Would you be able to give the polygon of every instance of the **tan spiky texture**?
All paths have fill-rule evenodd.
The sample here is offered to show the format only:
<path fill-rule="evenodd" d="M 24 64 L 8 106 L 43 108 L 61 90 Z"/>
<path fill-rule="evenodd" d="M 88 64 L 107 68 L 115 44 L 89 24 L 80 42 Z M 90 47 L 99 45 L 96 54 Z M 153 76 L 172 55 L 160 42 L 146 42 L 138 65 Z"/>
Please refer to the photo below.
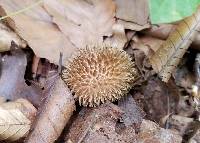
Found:
<path fill-rule="evenodd" d="M 109 100 L 110 101 L 114 101 L 118 99 L 127 94 L 137 76 L 137 70 L 134 63 L 126 52 L 122 50 L 115 48 L 109 47 L 96 46 L 87 48 L 81 49 L 78 53 L 66 66 L 66 70 L 63 71 L 63 79 L 69 87 L 75 94 L 75 98 L 79 99 L 79 105 L 94 107 L 99 105 L 99 104 Z"/>

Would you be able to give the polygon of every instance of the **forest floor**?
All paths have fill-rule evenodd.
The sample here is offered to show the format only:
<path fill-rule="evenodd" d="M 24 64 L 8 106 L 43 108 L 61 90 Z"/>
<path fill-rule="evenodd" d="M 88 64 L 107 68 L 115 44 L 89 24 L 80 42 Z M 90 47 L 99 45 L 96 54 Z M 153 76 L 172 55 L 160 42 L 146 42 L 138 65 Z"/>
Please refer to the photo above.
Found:
<path fill-rule="evenodd" d="M 186 48 L 185 53 L 177 52 L 184 57 L 178 57 L 179 61 L 170 58 L 166 61 L 175 61 L 174 68 L 166 74 L 167 83 L 163 81 L 163 78 L 155 67 L 165 67 L 164 63 L 167 56 L 161 54 L 156 62 L 151 62 L 152 56 L 155 56 L 157 51 L 163 47 L 168 44 L 170 35 L 180 27 L 182 21 L 169 24 L 162 24 L 154 25 L 150 23 L 149 15 L 148 0 L 126 0 L 126 4 L 123 0 L 109 0 L 105 1 L 95 0 L 60 1 L 48 0 L 41 1 L 31 0 L 22 0 L 16 1 L 13 0 L 9 1 L 0 1 L 1 8 L 0 15 L 4 16 L 16 11 L 22 9 L 21 13 L 15 14 L 13 16 L 5 17 L 0 24 L 0 127 L 0 141 L 4 142 L 15 141 L 13 142 L 42 143 L 52 142 L 63 143 L 159 143 L 178 143 L 183 142 L 200 143 L 200 116 L 199 112 L 200 102 L 199 90 L 200 86 L 200 53 L 199 32 L 194 36 L 192 43 L 188 44 L 188 39 L 184 41 L 184 35 L 187 31 L 181 31 L 179 37 L 173 37 L 172 44 L 175 48 L 178 42 L 174 40 L 181 39 L 181 43 L 187 43 L 188 47 Z M 63 80 L 63 75 L 62 71 L 65 70 L 72 55 L 76 55 L 77 50 L 83 48 L 91 44 L 101 45 L 105 44 L 124 51 L 130 56 L 138 72 L 138 76 L 128 94 L 117 101 L 113 102 L 107 102 L 97 107 L 83 107 L 78 99 L 74 98 L 74 94 Z M 193 33 L 196 29 L 189 32 Z M 177 49 L 172 53 L 176 53 Z"/>

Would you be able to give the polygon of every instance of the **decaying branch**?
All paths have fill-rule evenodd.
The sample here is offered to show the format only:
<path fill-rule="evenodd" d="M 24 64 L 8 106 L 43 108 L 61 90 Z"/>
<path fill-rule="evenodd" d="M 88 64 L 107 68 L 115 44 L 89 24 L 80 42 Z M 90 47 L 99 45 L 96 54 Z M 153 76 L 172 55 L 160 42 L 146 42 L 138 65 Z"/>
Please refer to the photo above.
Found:
<path fill-rule="evenodd" d="M 42 110 L 38 117 L 38 119 L 35 124 L 33 128 L 33 130 L 26 141 L 26 143 L 54 143 L 54 142 L 60 135 L 62 131 L 68 120 L 69 120 L 75 109 L 75 103 L 72 95 L 70 91 L 67 87 L 63 81 L 60 77 L 56 79 L 55 84 L 51 89 L 49 96 L 44 105 L 42 105 Z"/>

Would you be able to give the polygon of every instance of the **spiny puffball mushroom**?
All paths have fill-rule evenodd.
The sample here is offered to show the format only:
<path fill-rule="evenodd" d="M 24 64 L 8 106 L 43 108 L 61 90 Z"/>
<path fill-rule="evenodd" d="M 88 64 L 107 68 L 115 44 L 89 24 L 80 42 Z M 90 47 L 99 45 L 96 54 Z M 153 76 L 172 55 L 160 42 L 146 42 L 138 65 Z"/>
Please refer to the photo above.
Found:
<path fill-rule="evenodd" d="M 75 98 L 79 98 L 79 104 L 84 106 L 95 107 L 102 103 L 106 101 L 114 101 L 118 99 L 127 94 L 137 76 L 137 70 L 134 63 L 126 52 L 117 48 L 108 47 L 104 46 L 95 46 L 93 47 L 89 47 L 79 50 L 78 54 L 66 65 L 66 69 L 64 70 L 62 75 L 63 79 L 75 95 Z"/>

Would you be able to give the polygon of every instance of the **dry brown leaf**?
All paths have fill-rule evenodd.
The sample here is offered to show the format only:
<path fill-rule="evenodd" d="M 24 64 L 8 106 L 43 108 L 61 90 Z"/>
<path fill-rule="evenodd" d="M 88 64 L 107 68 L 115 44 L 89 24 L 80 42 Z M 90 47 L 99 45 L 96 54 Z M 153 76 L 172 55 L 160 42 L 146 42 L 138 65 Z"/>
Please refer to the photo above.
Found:
<path fill-rule="evenodd" d="M 59 30 L 52 22 L 52 18 L 41 5 L 38 5 L 26 11 L 6 19 L 8 23 L 23 39 L 27 41 L 29 45 L 33 50 L 38 57 L 41 57 L 49 59 L 50 61 L 55 63 L 58 64 L 60 53 L 62 51 L 64 60 L 69 57 L 71 56 L 75 49 L 73 45 L 70 42 Z M 39 0 L 11 0 L 7 1 L 3 0 L 0 0 L 0 7 L 1 5 L 0 15 L 4 15 L 9 14 L 13 12 L 18 11 L 37 2 Z"/>
<path fill-rule="evenodd" d="M 126 36 L 128 40 L 128 41 L 133 40 L 131 39 L 135 36 L 136 32 L 131 30 L 129 30 L 126 32 Z"/>
<path fill-rule="evenodd" d="M 168 129 L 160 128 L 159 125 L 149 120 L 143 120 L 141 125 L 140 127 L 140 131 L 137 136 L 136 143 L 180 143 L 182 142 L 182 138 L 179 133 L 180 132 L 176 132 L 178 131 Z"/>
<path fill-rule="evenodd" d="M 182 22 L 180 22 L 175 31 L 171 33 L 167 40 L 166 41 L 156 52 L 150 59 L 150 61 L 154 70 L 158 73 L 159 77 L 165 82 L 168 82 L 169 79 L 185 53 L 188 48 L 194 39 L 194 38 L 197 34 L 198 29 L 199 31 L 200 25 L 200 7 L 197 12 L 190 17 L 185 18 Z"/>
<path fill-rule="evenodd" d="M 31 123 L 36 114 L 36 110 L 37 111 L 33 105 L 29 102 L 27 100 L 21 99 L 19 99 L 14 102 L 10 102 L 1 104 L 0 107 L 0 140 L 14 141 L 25 136 L 29 131 L 30 129 Z"/>
<path fill-rule="evenodd" d="M 153 37 L 158 38 L 162 40 L 166 40 L 168 38 L 169 34 L 173 32 L 176 29 L 177 25 L 175 24 L 161 24 L 157 25 L 152 25 L 151 28 L 144 30 L 141 32 L 144 33 L 146 35 L 152 36 Z M 200 32 L 198 32 L 194 39 L 192 43 L 191 48 L 198 50 L 200 50 Z"/>
<path fill-rule="evenodd" d="M 115 0 L 117 6 L 116 13 L 116 17 L 122 20 L 132 22 L 136 24 L 143 25 L 147 24 L 149 13 L 148 4 L 148 0 Z"/>
<path fill-rule="evenodd" d="M 137 35 L 133 37 L 133 42 L 131 42 L 131 45 L 133 49 L 137 49 L 143 51 L 147 57 L 150 57 L 153 53 L 157 51 L 164 42 L 164 40 L 162 40 L 149 36 L 137 36 Z"/>
<path fill-rule="evenodd" d="M 72 95 L 70 91 L 60 77 L 56 79 L 55 80 L 55 85 L 51 88 L 49 93 L 49 97 L 46 101 L 46 103 L 42 106 L 42 110 L 39 116 L 38 115 L 38 119 L 33 127 L 33 131 L 30 134 L 26 141 L 28 143 L 53 143 L 60 135 L 62 131 L 68 120 L 69 120 L 75 109 L 75 103 Z"/>
<path fill-rule="evenodd" d="M 150 76 L 154 74 L 155 74 L 155 72 L 150 70 L 151 66 L 148 60 L 148 58 L 152 56 L 155 52 L 155 51 L 159 49 L 160 45 L 163 44 L 164 40 L 162 40 L 148 36 L 144 35 L 145 36 L 141 36 L 135 35 L 130 43 L 130 45 L 133 50 L 133 51 L 135 62 L 138 68 L 144 79 L 146 79 Z"/>
<path fill-rule="evenodd" d="M 151 28 L 148 29 L 141 32 L 147 35 L 152 36 L 156 38 L 163 39 L 161 40 L 166 40 L 171 32 L 174 31 L 176 26 L 171 24 L 162 24 L 158 25 L 151 25 Z"/>
<path fill-rule="evenodd" d="M 103 42 L 103 36 L 111 36 L 112 34 L 112 27 L 114 23 L 115 9 L 115 5 L 113 1 L 111 0 L 101 1 L 103 0 L 66 0 L 44 0 L 44 5 L 47 10 L 53 17 L 53 21 L 58 25 L 61 30 L 70 40 L 73 44 L 80 48 L 90 44 L 94 44 Z"/>
<path fill-rule="evenodd" d="M 123 25 L 119 24 L 114 24 L 113 27 L 113 36 L 111 37 L 109 37 L 106 39 L 104 41 L 105 44 L 110 46 L 120 48 L 118 49 L 123 49 L 127 41 L 127 38 L 125 34 L 125 30 Z"/>
<path fill-rule="evenodd" d="M 1 34 L 0 39 L 0 52 L 9 51 L 11 46 L 11 42 L 14 41 L 15 43 L 16 44 L 21 47 L 26 47 L 26 42 L 24 41 L 12 31 L 2 23 L 0 23 L 0 36 Z"/>
<path fill-rule="evenodd" d="M 121 24 L 126 28 L 124 29 L 128 29 L 136 31 L 140 31 L 144 29 L 150 28 L 150 24 L 148 23 L 143 25 L 139 25 L 135 23 L 122 20 L 118 19 L 117 22 L 117 23 Z"/>

